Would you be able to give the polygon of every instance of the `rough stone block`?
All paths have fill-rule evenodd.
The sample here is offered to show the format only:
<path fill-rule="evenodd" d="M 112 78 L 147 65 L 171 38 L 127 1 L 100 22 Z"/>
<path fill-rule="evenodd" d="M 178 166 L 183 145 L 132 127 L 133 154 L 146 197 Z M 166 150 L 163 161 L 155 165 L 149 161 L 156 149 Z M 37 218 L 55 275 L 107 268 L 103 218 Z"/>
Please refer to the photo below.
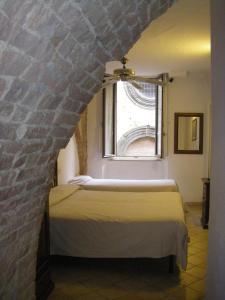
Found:
<path fill-rule="evenodd" d="M 74 76 L 74 80 L 70 80 L 73 82 L 70 84 L 69 91 L 69 95 L 71 98 L 76 100 L 77 101 L 81 101 L 85 100 L 88 95 L 89 94 L 85 91 L 81 91 L 83 90 L 74 83 L 75 78 Z"/>
<path fill-rule="evenodd" d="M 54 127 L 50 132 L 51 136 L 58 138 L 69 137 L 71 137 L 73 133 L 75 125 L 73 127 L 73 125 L 71 126 L 67 126 L 66 128 L 58 126 Z"/>
<path fill-rule="evenodd" d="M 125 53 L 124 48 L 119 42 L 115 44 L 113 48 L 112 46 L 111 53 L 114 60 L 119 60 L 122 59 L 120 58 L 124 56 L 123 55 L 124 51 Z"/>
<path fill-rule="evenodd" d="M 38 45 L 35 47 L 30 48 L 27 52 L 30 55 L 36 58 L 39 62 L 38 64 L 40 64 L 40 61 L 45 63 L 49 61 L 50 61 L 53 56 L 55 52 L 55 49 L 53 45 L 48 40 L 44 39 L 40 39 Z"/>
<path fill-rule="evenodd" d="M 19 76 L 28 66 L 30 62 L 30 60 L 22 54 L 11 49 L 4 50 L 0 57 L 0 67 L 1 73 L 2 75 L 15 76 Z"/>
<path fill-rule="evenodd" d="M 12 140 L 16 139 L 16 132 L 17 126 L 15 125 L 4 123 L 0 122 L 0 136 L 2 140 Z"/>
<path fill-rule="evenodd" d="M 28 30 L 18 27 L 17 29 L 12 35 L 9 41 L 10 44 L 22 50 L 27 53 L 28 53 L 32 52 L 32 50 L 36 49 L 40 43 L 40 39 L 35 35 L 29 32 Z"/>
<path fill-rule="evenodd" d="M 80 17 L 81 13 L 77 8 L 77 7 L 73 5 L 68 1 L 64 1 L 64 2 L 60 9 L 58 13 L 59 16 L 63 21 L 66 25 L 70 27 L 74 25 Z"/>
<path fill-rule="evenodd" d="M 81 14 L 77 14 L 77 16 L 75 24 L 72 26 L 71 31 L 71 32 L 74 37 L 81 45 L 85 45 L 89 48 L 91 41 L 95 40 L 95 36 L 93 31 L 90 28 L 86 21 Z"/>
<path fill-rule="evenodd" d="M 75 125 L 79 119 L 79 115 L 78 115 L 75 113 L 70 113 L 60 112 L 58 116 L 55 117 L 54 124 L 61 125 L 74 125 L 75 128 Z"/>
<path fill-rule="evenodd" d="M 97 86 L 95 85 L 99 85 L 99 81 L 97 81 L 92 77 L 90 76 L 86 78 L 81 84 L 81 88 L 85 89 L 90 92 L 91 91 L 93 91 L 91 90 Z"/>
<path fill-rule="evenodd" d="M 46 7 L 43 3 L 36 3 L 31 12 L 27 17 L 26 19 L 26 23 L 25 23 L 27 28 L 37 32 L 41 36 L 46 39 L 50 39 L 52 44 L 56 47 L 66 36 L 67 35 L 67 31 L 64 26 L 59 20 L 52 12 L 51 10 Z"/>
<path fill-rule="evenodd" d="M 42 144 L 42 152 L 50 151 L 52 150 L 53 140 L 51 137 L 49 137 L 43 141 Z"/>
<path fill-rule="evenodd" d="M 93 73 L 92 71 L 92 75 L 94 78 L 98 78 L 100 83 L 102 83 L 103 79 L 104 79 L 104 75 L 105 69 L 102 65 L 99 65 L 94 71 Z"/>
<path fill-rule="evenodd" d="M 7 84 L 5 79 L 4 78 L 0 78 L 0 97 L 3 95 L 6 89 Z"/>
<path fill-rule="evenodd" d="M 89 55 L 89 59 L 88 62 L 89 60 L 88 66 L 89 64 L 89 72 L 92 73 L 100 66 L 98 65 L 101 65 L 103 69 L 103 65 L 100 64 L 99 60 L 96 59 L 93 55 Z M 97 75 L 96 78 L 97 79 L 98 79 Z"/>
<path fill-rule="evenodd" d="M 83 108 L 83 107 L 87 105 L 86 104 L 81 102 L 81 101 L 75 99 L 69 98 L 68 97 L 62 106 L 63 109 L 71 112 L 75 112 L 79 113 Z"/>
<path fill-rule="evenodd" d="M 145 29 L 149 23 L 148 9 L 147 11 L 146 7 L 146 3 L 143 1 L 138 3 L 138 15 L 139 25 L 141 29 L 142 32 Z"/>
<path fill-rule="evenodd" d="M 132 26 L 132 31 L 131 29 L 132 34 L 132 38 L 135 42 L 136 41 L 140 38 L 140 29 L 141 31 L 139 23 L 136 23 L 136 24 Z"/>
<path fill-rule="evenodd" d="M 52 61 L 60 70 L 64 76 L 65 78 L 65 76 L 69 76 L 72 72 L 72 65 L 58 55 L 55 55 L 53 60 L 52 58 Z"/>
<path fill-rule="evenodd" d="M 76 43 L 73 48 L 71 52 L 69 53 L 67 57 L 73 64 L 74 68 L 77 67 L 76 69 L 79 69 L 79 65 L 82 63 L 85 67 L 86 65 L 86 59 L 89 54 L 88 49 L 83 48 L 82 46 L 77 43 Z"/>
<path fill-rule="evenodd" d="M 14 109 L 14 105 L 9 103 L 4 102 L 0 102 L 0 117 L 1 119 L 6 118 L 8 118 L 9 119 Z"/>
<path fill-rule="evenodd" d="M 24 156 L 17 157 L 14 159 L 13 166 L 15 168 L 19 168 L 24 167 L 26 162 L 26 157 L 27 159 L 26 155 L 22 155 Z"/>
<path fill-rule="evenodd" d="M 9 199 L 10 198 L 15 196 L 22 195 L 24 190 L 25 189 L 24 184 L 20 184 L 6 188 L 0 190 L 0 201 L 4 201 Z"/>
<path fill-rule="evenodd" d="M 118 39 L 124 47 L 125 49 L 127 46 L 129 49 L 132 43 L 132 36 L 130 30 L 129 30 L 127 25 L 124 21 L 120 26 L 117 31 Z"/>
<path fill-rule="evenodd" d="M 22 124 L 23 125 L 18 126 L 18 128 L 16 130 L 16 135 L 18 140 L 22 140 L 24 137 L 27 131 L 27 126 L 26 126 Z"/>
<path fill-rule="evenodd" d="M 24 135 L 24 138 L 31 139 L 41 139 L 46 137 L 49 132 L 49 128 L 37 127 L 38 126 L 34 127 L 27 127 Z"/>
<path fill-rule="evenodd" d="M 71 81 L 71 74 L 67 75 L 65 75 L 63 80 L 62 80 L 56 85 L 55 89 L 55 93 L 58 94 L 62 94 L 67 93 L 67 89 Z"/>
<path fill-rule="evenodd" d="M 45 2 L 50 2 L 48 3 L 52 9 L 56 12 L 58 12 L 58 11 L 63 4 L 64 0 L 62 3 L 62 0 L 45 0 Z"/>
<path fill-rule="evenodd" d="M 112 60 L 112 57 L 110 52 L 106 50 L 100 42 L 97 42 L 96 58 L 105 65 L 106 62 Z"/>
<path fill-rule="evenodd" d="M 29 112 L 28 108 L 25 107 L 20 105 L 15 105 L 15 110 L 13 114 L 11 120 L 12 118 L 13 122 L 26 122 L 26 120 L 29 114 Z"/>
<path fill-rule="evenodd" d="M 64 137 L 60 138 L 58 138 L 54 139 L 54 149 L 61 149 L 65 148 L 69 141 L 69 138 L 67 137 L 62 138 Z"/>
<path fill-rule="evenodd" d="M 4 141 L 4 143 L 2 147 L 2 153 L 6 153 L 13 154 L 20 153 L 18 152 L 22 151 L 22 144 L 17 141 L 13 140 L 11 141 Z"/>
<path fill-rule="evenodd" d="M 11 19 L 16 25 L 17 26 L 25 27 L 26 20 L 27 14 L 28 16 L 30 12 L 36 1 L 24 0 L 21 1 L 23 2 L 19 10 L 18 9 L 16 13 Z M 8 0 L 6 1 L 10 2 Z"/>
<path fill-rule="evenodd" d="M 63 96 L 55 96 L 48 94 L 42 98 L 38 105 L 38 109 L 41 109 L 54 110 L 59 106 L 63 99 Z"/>
<path fill-rule="evenodd" d="M 17 177 L 16 179 L 19 183 L 19 181 L 23 181 L 29 178 L 33 178 L 38 175 L 36 175 L 37 173 L 37 168 L 31 168 L 27 169 L 25 168 L 20 171 L 19 172 Z"/>
<path fill-rule="evenodd" d="M 107 6 L 108 16 L 113 25 L 116 19 L 117 24 L 120 24 L 124 16 L 124 11 L 122 9 L 121 4 L 119 0 L 113 0 L 115 1 L 110 1 L 108 8 Z"/>
<path fill-rule="evenodd" d="M 57 47 L 66 37 L 68 33 L 68 32 L 64 26 L 63 24 L 59 24 L 56 29 L 54 34 L 51 39 L 51 42 L 54 47 Z"/>
<path fill-rule="evenodd" d="M 97 1 L 88 1 L 90 2 L 85 1 L 81 1 L 80 0 L 79 5 L 83 13 L 88 19 L 93 26 L 95 31 L 97 30 L 100 23 L 101 23 L 101 26 L 104 26 L 102 25 L 107 23 L 107 22 L 104 9 Z"/>
<path fill-rule="evenodd" d="M 25 167 L 28 168 L 33 168 L 34 166 L 38 166 L 38 162 L 37 164 L 39 154 L 35 153 L 33 153 L 25 155 L 27 156 L 26 163 Z"/>
<path fill-rule="evenodd" d="M 41 83 L 37 83 L 31 87 L 28 93 L 24 98 L 22 102 L 22 104 L 30 108 L 34 108 L 38 106 L 39 105 L 39 101 L 41 101 L 45 94 L 46 94 L 47 90 L 45 85 Z"/>
<path fill-rule="evenodd" d="M 4 100 L 9 102 L 14 103 L 21 102 L 25 95 L 26 95 L 28 88 L 29 90 L 30 85 L 26 81 L 22 80 L 16 78 L 11 85 L 11 86 L 9 90 L 5 96 Z"/>
<path fill-rule="evenodd" d="M 0 187 L 5 187 L 14 185 L 14 181 L 16 177 L 17 174 L 15 170 L 6 170 L 5 172 L 1 171 L 0 174 Z M 13 206 L 11 205 L 7 208 L 9 209 L 13 209 Z M 3 211 L 1 207 L 0 210 L 1 211 Z"/>
<path fill-rule="evenodd" d="M 50 155 L 48 153 L 46 154 L 47 153 L 40 155 L 37 161 L 37 163 L 38 165 L 47 164 L 50 158 Z M 29 185 L 28 187 L 27 185 L 27 189 L 29 189 Z M 32 187 L 33 183 L 32 181 L 32 185 L 30 187 Z"/>
<path fill-rule="evenodd" d="M 103 47 L 107 49 L 109 49 L 109 54 L 110 52 L 110 47 L 117 41 L 117 37 L 115 33 L 109 24 L 107 24 L 103 29 L 100 36 L 98 36 L 98 40 L 101 42 Z"/>
<path fill-rule="evenodd" d="M 47 8 L 44 4 L 39 1 L 40 2 L 36 2 L 29 14 L 26 16 L 25 23 L 26 28 L 30 29 L 34 31 L 37 31 L 38 33 L 46 38 L 50 38 L 54 35 L 55 29 L 59 23 L 56 18 L 53 14 L 50 9 Z"/>
<path fill-rule="evenodd" d="M 60 46 L 58 50 L 61 55 L 66 59 L 68 58 L 68 57 L 71 53 L 76 43 L 75 39 L 71 36 L 73 35 L 69 35 Z"/>
<path fill-rule="evenodd" d="M 27 122 L 29 124 L 39 124 L 48 125 L 52 123 L 55 113 L 51 112 L 41 112 L 37 111 L 32 113 L 31 114 Z"/>
<path fill-rule="evenodd" d="M 55 63 L 51 62 L 49 62 L 43 70 L 43 74 L 41 80 L 42 83 L 46 84 L 49 88 L 51 91 L 52 89 L 53 93 L 56 87 L 60 82 L 62 79 L 63 81 L 63 75 L 59 67 Z"/>
<path fill-rule="evenodd" d="M 25 143 L 27 144 L 23 145 L 23 154 L 28 154 L 36 152 L 40 152 L 41 148 L 42 150 L 43 144 L 39 142 L 28 142 L 30 143 Z"/>
<path fill-rule="evenodd" d="M 0 12 L 0 40 L 4 41 L 8 41 L 11 29 L 12 29 L 12 24 L 9 19 L 10 18 L 8 18 Z"/>
<path fill-rule="evenodd" d="M 1 155 L 0 164 L 0 168 L 1 172 L 3 170 L 10 169 L 12 166 L 12 164 L 14 156 L 12 155 Z"/>
<path fill-rule="evenodd" d="M 16 1 L 12 1 L 14 2 L 9 1 L 5 1 L 5 2 L 2 8 L 6 15 L 10 18 L 16 17 L 15 16 L 21 8 L 23 6 L 24 2 L 24 0 L 18 0 Z"/>
<path fill-rule="evenodd" d="M 29 65 L 25 72 L 23 74 L 22 78 L 28 82 L 39 82 L 40 78 L 42 75 L 44 66 L 43 64 L 38 62 L 38 63 L 33 62 L 33 63 Z"/>

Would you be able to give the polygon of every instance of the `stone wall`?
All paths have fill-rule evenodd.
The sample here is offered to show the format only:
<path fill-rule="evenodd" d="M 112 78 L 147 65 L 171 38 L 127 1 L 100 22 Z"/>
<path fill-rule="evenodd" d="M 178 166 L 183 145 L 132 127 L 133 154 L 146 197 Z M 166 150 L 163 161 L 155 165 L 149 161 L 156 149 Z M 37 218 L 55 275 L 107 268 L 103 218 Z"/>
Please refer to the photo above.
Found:
<path fill-rule="evenodd" d="M 95 92 L 100 88 L 106 62 L 112 60 L 118 60 L 129 50 L 146 26 L 155 18 L 164 12 L 176 0 L 40 0 L 0 0 L 0 155 L 0 299 L 34 299 L 36 252 L 39 229 L 53 174 L 53 168 L 59 149 L 65 146 L 73 133 L 80 114 L 92 98 Z"/>

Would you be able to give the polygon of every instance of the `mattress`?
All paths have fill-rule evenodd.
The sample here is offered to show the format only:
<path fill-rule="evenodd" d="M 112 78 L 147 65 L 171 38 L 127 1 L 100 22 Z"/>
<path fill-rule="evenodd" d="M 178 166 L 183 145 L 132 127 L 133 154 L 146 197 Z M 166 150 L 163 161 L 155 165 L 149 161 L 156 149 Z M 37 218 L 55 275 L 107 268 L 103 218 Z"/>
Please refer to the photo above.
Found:
<path fill-rule="evenodd" d="M 138 192 L 134 193 L 128 192 L 96 191 L 77 190 L 72 194 L 70 194 L 57 204 L 51 205 L 52 199 L 50 199 L 50 234 L 51 254 L 80 257 L 99 258 L 147 257 L 156 258 L 165 257 L 171 255 L 176 255 L 178 263 L 185 269 L 187 261 L 187 243 L 188 239 L 187 228 L 185 224 L 182 200 L 180 194 L 176 192 Z"/>
<path fill-rule="evenodd" d="M 169 192 L 178 192 L 178 187 L 174 179 L 169 179 L 147 180 L 133 180 L 111 179 L 96 179 L 89 176 L 78 176 L 70 180 L 68 184 L 78 184 L 82 189 L 89 190 L 113 191 L 142 192 L 142 191 L 149 192 L 164 192 L 162 191 Z"/>

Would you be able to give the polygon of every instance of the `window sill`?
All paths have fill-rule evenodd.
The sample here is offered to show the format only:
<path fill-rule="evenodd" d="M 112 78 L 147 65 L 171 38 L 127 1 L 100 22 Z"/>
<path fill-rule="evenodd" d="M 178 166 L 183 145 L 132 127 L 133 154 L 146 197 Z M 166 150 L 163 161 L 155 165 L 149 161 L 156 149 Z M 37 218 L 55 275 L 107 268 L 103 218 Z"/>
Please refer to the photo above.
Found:
<path fill-rule="evenodd" d="M 105 157 L 109 160 L 116 161 L 162 161 L 163 159 L 159 157 L 143 157 L 140 156 L 136 157 L 107 157 L 109 158 Z"/>

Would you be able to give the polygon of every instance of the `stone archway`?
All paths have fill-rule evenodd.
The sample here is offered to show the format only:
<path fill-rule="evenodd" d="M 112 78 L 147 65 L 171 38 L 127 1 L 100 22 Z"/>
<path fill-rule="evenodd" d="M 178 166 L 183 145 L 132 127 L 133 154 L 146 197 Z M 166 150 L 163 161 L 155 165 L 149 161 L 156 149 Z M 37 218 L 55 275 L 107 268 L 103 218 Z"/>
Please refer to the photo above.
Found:
<path fill-rule="evenodd" d="M 92 1 L 56 0 L 1 0 L 0 5 L 0 121 L 1 156 L 0 167 L 1 171 L 0 184 L 0 267 L 5 271 L 0 273 L 0 298 L 7 299 L 34 299 L 36 252 L 40 225 L 52 178 L 55 161 L 59 150 L 68 142 L 81 113 L 101 85 L 105 65 L 107 61 L 120 59 L 136 41 L 140 34 L 151 21 L 163 13 L 172 5 L 175 0 L 149 0 L 135 1 L 118 0 L 112 1 L 96 0 Z"/>

